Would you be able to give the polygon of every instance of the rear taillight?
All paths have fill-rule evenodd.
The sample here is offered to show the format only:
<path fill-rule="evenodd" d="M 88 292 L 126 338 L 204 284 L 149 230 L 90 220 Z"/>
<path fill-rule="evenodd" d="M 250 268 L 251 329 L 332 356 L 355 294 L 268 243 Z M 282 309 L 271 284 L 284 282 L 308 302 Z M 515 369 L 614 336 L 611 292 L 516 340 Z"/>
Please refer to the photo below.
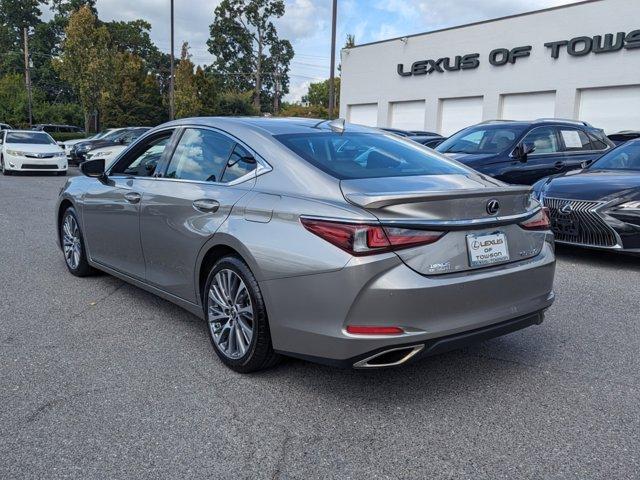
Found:
<path fill-rule="evenodd" d="M 338 247 L 356 256 L 367 255 L 433 243 L 442 237 L 445 233 L 383 226 L 371 224 L 359 224 L 304 218 L 300 219 L 306 229 Z"/>
<path fill-rule="evenodd" d="M 550 221 L 548 207 L 543 207 L 535 216 L 524 222 L 519 225 L 524 229 L 529 230 L 549 230 L 551 226 Z"/>

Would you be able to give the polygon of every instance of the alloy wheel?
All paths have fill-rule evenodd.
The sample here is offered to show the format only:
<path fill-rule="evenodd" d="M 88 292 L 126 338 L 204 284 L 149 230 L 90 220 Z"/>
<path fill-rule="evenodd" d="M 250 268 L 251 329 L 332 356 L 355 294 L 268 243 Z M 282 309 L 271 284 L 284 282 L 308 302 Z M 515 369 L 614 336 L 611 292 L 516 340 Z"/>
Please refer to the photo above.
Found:
<path fill-rule="evenodd" d="M 254 311 L 248 290 L 240 275 L 229 269 L 222 269 L 215 276 L 210 285 L 208 296 L 208 321 L 213 340 L 219 351 L 231 359 L 238 359 L 244 356 L 250 347 L 254 331 Z"/>
<path fill-rule="evenodd" d="M 62 233 L 63 249 L 67 265 L 73 270 L 77 269 L 80 263 L 81 257 L 81 242 L 79 228 L 77 222 L 73 216 L 69 214 L 65 218 L 63 224 Z"/>

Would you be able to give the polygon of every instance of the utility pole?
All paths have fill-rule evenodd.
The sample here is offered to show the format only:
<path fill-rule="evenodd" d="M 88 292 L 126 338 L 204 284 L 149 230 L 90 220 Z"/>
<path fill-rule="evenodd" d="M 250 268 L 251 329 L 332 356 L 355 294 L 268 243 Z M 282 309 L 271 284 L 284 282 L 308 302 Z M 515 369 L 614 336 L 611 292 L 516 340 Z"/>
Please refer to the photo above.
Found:
<path fill-rule="evenodd" d="M 334 118 L 335 102 L 335 60 L 336 38 L 337 10 L 337 0 L 333 0 L 332 17 L 332 27 L 331 50 L 330 80 L 329 91 L 329 101 L 328 112 L 329 118 Z"/>
<path fill-rule="evenodd" d="M 170 55 L 170 90 L 169 94 L 170 98 L 170 120 L 174 120 L 175 116 L 175 64 L 174 47 L 174 0 L 170 0 L 171 10 L 171 33 L 170 46 L 171 50 Z"/>
<path fill-rule="evenodd" d="M 33 124 L 32 109 L 32 93 L 31 88 L 30 69 L 30 65 L 28 41 L 28 28 L 24 26 L 23 30 L 24 44 L 24 53 L 25 75 L 25 79 L 28 97 L 28 107 L 29 127 L 31 128 Z"/>

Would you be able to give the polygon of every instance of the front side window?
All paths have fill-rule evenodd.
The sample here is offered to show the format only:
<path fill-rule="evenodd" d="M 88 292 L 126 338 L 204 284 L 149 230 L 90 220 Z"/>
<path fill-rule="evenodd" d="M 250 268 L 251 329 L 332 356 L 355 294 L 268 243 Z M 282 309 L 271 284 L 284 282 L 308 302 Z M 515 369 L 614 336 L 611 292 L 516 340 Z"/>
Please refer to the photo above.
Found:
<path fill-rule="evenodd" d="M 597 170 L 601 169 L 606 170 L 640 170 L 640 142 L 633 142 L 621 146 L 611 151 L 603 156 L 588 168 L 592 170 Z"/>
<path fill-rule="evenodd" d="M 470 173 L 465 167 L 431 152 L 418 145 L 391 135 L 363 133 L 335 133 L 324 132 L 320 133 L 286 134 L 274 137 L 299 156 L 316 167 L 339 179 L 352 179 L 402 176 L 461 174 Z"/>
<path fill-rule="evenodd" d="M 185 130 L 176 148 L 168 167 L 165 177 L 177 179 L 200 181 L 221 182 L 222 174 L 229 159 L 235 142 L 225 136 L 209 130 L 189 128 Z"/>
<path fill-rule="evenodd" d="M 475 127 L 463 130 L 454 135 L 440 144 L 437 148 L 438 152 L 447 153 L 486 154 L 497 154 L 505 151 L 513 147 L 517 139 L 524 130 L 525 127 L 520 125 L 491 125 Z"/>
<path fill-rule="evenodd" d="M 6 143 L 15 144 L 51 145 L 50 144 L 56 145 L 56 143 L 47 133 L 41 132 L 9 132 L 6 136 Z"/>
<path fill-rule="evenodd" d="M 535 149 L 532 154 L 546 154 L 559 152 L 560 150 L 555 128 L 551 127 L 541 127 L 533 129 L 523 140 L 522 143 L 526 145 L 533 145 Z"/>
<path fill-rule="evenodd" d="M 137 152 L 131 160 L 123 165 L 119 165 L 115 167 L 112 173 L 118 173 L 140 177 L 148 177 L 153 176 L 167 146 L 171 137 L 171 133 L 169 132 L 162 137 L 154 139 L 137 151 Z"/>

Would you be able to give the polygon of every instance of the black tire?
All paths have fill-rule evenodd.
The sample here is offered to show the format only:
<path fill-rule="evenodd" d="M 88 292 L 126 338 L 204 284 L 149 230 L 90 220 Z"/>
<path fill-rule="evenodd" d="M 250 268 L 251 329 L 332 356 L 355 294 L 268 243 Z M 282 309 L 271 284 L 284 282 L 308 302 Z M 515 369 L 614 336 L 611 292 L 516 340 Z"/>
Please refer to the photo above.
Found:
<path fill-rule="evenodd" d="M 216 262 L 209 273 L 205 286 L 203 306 L 210 340 L 217 355 L 224 364 L 233 370 L 240 373 L 249 373 L 270 368 L 276 365 L 281 357 L 273 350 L 267 313 L 265 304 L 258 284 L 253 274 L 247 265 L 239 258 L 235 256 L 225 256 Z M 253 334 L 246 353 L 241 357 L 234 359 L 230 358 L 221 351 L 216 343 L 208 317 L 209 303 L 212 301 L 209 296 L 209 291 L 217 273 L 224 269 L 232 271 L 241 278 L 245 285 L 250 298 L 253 311 Z"/>
<path fill-rule="evenodd" d="M 5 169 L 4 164 L 4 160 L 1 156 L 0 159 L 0 170 L 1 170 L 3 175 L 6 176 L 8 176 L 12 174 L 13 173 L 9 170 Z"/>
<path fill-rule="evenodd" d="M 68 261 L 64 252 L 64 245 L 63 248 L 63 254 L 65 258 L 65 263 L 70 273 L 78 277 L 84 277 L 96 274 L 97 270 L 90 266 L 87 260 L 84 239 L 79 220 L 74 208 L 72 207 L 68 207 L 63 214 L 59 227 L 59 233 L 62 244 L 64 240 L 64 227 L 67 217 L 71 216 L 76 223 L 79 237 L 79 242 L 80 254 L 78 263 L 75 267 Z"/>

